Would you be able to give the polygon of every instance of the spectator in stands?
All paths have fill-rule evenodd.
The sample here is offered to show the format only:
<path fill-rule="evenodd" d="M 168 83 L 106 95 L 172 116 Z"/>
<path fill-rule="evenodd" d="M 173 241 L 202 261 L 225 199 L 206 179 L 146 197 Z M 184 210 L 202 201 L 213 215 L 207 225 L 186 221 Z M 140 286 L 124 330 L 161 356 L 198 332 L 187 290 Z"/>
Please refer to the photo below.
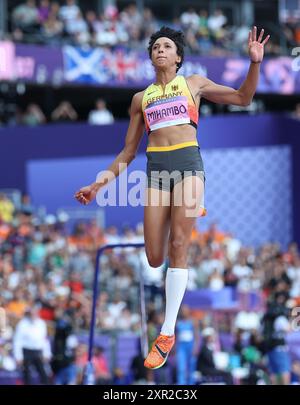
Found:
<path fill-rule="evenodd" d="M 176 326 L 177 339 L 176 344 L 177 375 L 177 383 L 181 385 L 184 384 L 194 384 L 194 373 L 196 366 L 196 359 L 197 349 L 199 342 L 199 336 L 198 332 L 199 326 L 192 316 L 189 306 L 183 305 L 181 309 L 180 316 Z"/>
<path fill-rule="evenodd" d="M 9 303 L 7 304 L 6 309 L 7 313 L 11 320 L 13 320 L 14 324 L 18 321 L 23 317 L 27 307 L 28 307 L 28 303 L 25 298 L 24 291 L 20 288 L 16 288 L 14 292 L 13 291 L 13 296 Z"/>
<path fill-rule="evenodd" d="M 300 120 L 300 103 L 297 103 L 294 110 L 291 115 L 294 118 L 298 120 Z"/>
<path fill-rule="evenodd" d="M 54 111 L 52 112 L 51 117 L 52 121 L 57 122 L 64 123 L 77 121 L 78 117 L 77 113 L 69 101 L 62 101 Z"/>
<path fill-rule="evenodd" d="M 43 24 L 48 18 L 50 14 L 50 4 L 49 0 L 41 0 L 38 9 L 39 20 L 40 24 Z"/>
<path fill-rule="evenodd" d="M 23 124 L 30 126 L 37 126 L 45 123 L 46 122 L 46 118 L 41 109 L 37 104 L 31 103 L 27 106 L 27 107 L 22 120 Z"/>
<path fill-rule="evenodd" d="M 208 14 L 207 10 L 202 9 L 199 13 L 199 22 L 198 33 L 202 36 L 206 36 L 209 34 L 208 25 Z"/>
<path fill-rule="evenodd" d="M 6 327 L 6 313 L 5 309 L 1 306 L 0 307 L 0 338 L 4 335 Z"/>
<path fill-rule="evenodd" d="M 128 384 L 128 380 L 127 376 L 124 372 L 122 368 L 118 367 L 117 367 L 113 370 L 112 383 L 114 385 L 126 385 Z"/>
<path fill-rule="evenodd" d="M 185 33 L 185 37 L 187 46 L 191 54 L 199 54 L 201 49 L 200 50 L 200 46 L 192 29 L 188 29 Z"/>
<path fill-rule="evenodd" d="M 95 381 L 97 385 L 110 384 L 111 382 L 111 374 L 109 370 L 109 366 L 105 355 L 104 354 L 104 347 L 98 346 L 94 348 L 92 359 L 92 363 L 94 368 L 95 376 Z M 80 344 L 77 349 L 76 360 L 77 371 L 78 373 L 77 377 L 78 383 L 81 383 L 83 376 L 84 370 L 87 363 L 88 356 L 87 349 L 86 345 Z"/>
<path fill-rule="evenodd" d="M 300 306 L 300 256 L 294 258 L 293 262 L 288 268 L 287 272 L 288 276 L 292 283 L 290 292 L 290 296 L 293 298 L 295 306 Z"/>
<path fill-rule="evenodd" d="M 117 44 L 119 40 L 118 38 L 119 34 L 119 30 L 122 24 L 118 21 L 116 16 L 112 18 L 108 17 L 106 13 L 100 14 L 98 18 L 93 11 L 89 11 L 86 16 L 88 24 L 90 35 L 94 44 L 105 46 L 113 46 Z M 126 38 L 125 41 L 126 42 L 129 36 L 125 33 Z M 120 39 L 120 43 L 125 42 Z"/>
<path fill-rule="evenodd" d="M 11 371 L 15 371 L 16 369 L 16 363 L 14 358 L 12 357 L 11 352 L 10 344 L 5 342 L 5 339 L 0 339 L 0 370 Z"/>
<path fill-rule="evenodd" d="M 274 324 L 274 337 L 276 336 L 277 340 L 276 345 L 268 354 L 269 365 L 273 384 L 280 383 L 278 384 L 289 385 L 290 381 L 291 373 L 291 360 L 288 346 L 286 340 L 287 335 L 290 331 L 290 324 L 288 318 L 282 315 L 275 319 Z"/>
<path fill-rule="evenodd" d="M 87 28 L 89 35 L 91 43 L 94 43 L 95 38 L 96 27 L 98 22 L 97 20 L 97 16 L 94 10 L 88 10 L 85 14 L 85 19 L 87 24 Z"/>
<path fill-rule="evenodd" d="M 225 267 L 224 274 L 224 283 L 225 287 L 236 287 L 236 286 L 238 282 L 238 278 L 233 272 L 232 266 L 230 262 L 228 261 L 227 260 L 228 266 Z"/>
<path fill-rule="evenodd" d="M 77 375 L 76 376 L 76 384 L 82 384 L 84 372 L 87 361 L 88 354 L 87 351 L 87 346 L 88 345 L 80 343 L 82 344 L 79 344 L 75 351 L 75 362 Z"/>
<path fill-rule="evenodd" d="M 300 23 L 298 20 L 296 27 L 295 26 L 294 39 L 296 44 L 299 45 L 300 45 Z"/>
<path fill-rule="evenodd" d="M 234 46 L 239 48 L 244 50 L 246 54 L 246 50 L 247 52 L 245 45 L 249 32 L 249 27 L 243 23 L 242 23 L 234 29 Z"/>
<path fill-rule="evenodd" d="M 39 233 L 35 233 L 32 238 L 32 240 L 29 248 L 28 249 L 28 263 L 34 266 L 41 267 L 45 264 L 46 257 L 47 253 L 47 249 L 46 245 L 43 240 L 43 236 Z"/>
<path fill-rule="evenodd" d="M 292 366 L 291 383 L 299 385 L 300 383 L 300 360 L 299 362 L 298 360 L 293 362 Z"/>
<path fill-rule="evenodd" d="M 212 273 L 209 277 L 208 282 L 209 283 L 208 286 L 210 290 L 217 291 L 223 289 L 224 285 L 224 281 L 223 276 L 219 273 L 217 269 L 214 269 Z"/>
<path fill-rule="evenodd" d="M 214 361 L 215 346 L 215 342 L 216 336 L 214 329 L 210 327 L 206 327 L 202 332 L 203 341 L 198 358 L 197 363 L 197 371 L 199 371 L 203 377 L 212 377 L 212 379 L 219 378 L 227 384 L 231 385 L 233 382 L 232 378 L 231 373 L 217 368 Z"/>
<path fill-rule="evenodd" d="M 133 376 L 133 384 L 146 384 L 147 380 L 148 371 L 144 366 L 144 357 L 141 351 L 140 344 L 140 340 L 139 343 L 138 353 L 133 357 L 130 368 Z"/>
<path fill-rule="evenodd" d="M 265 375 L 265 367 L 263 361 L 263 355 L 261 351 L 261 340 L 259 334 L 255 332 L 252 332 L 248 341 L 242 349 L 241 351 L 242 359 L 242 364 L 247 365 L 249 371 L 249 375 L 242 381 L 245 383 L 251 385 L 256 385 L 263 372 Z"/>
<path fill-rule="evenodd" d="M 37 31 L 39 24 L 39 16 L 35 1 L 33 0 L 27 0 L 26 3 L 21 4 L 16 7 L 13 11 L 12 17 L 15 29 L 19 29 L 26 33 L 33 33 Z"/>
<path fill-rule="evenodd" d="M 120 44 L 127 44 L 129 37 L 129 35 L 125 27 L 123 22 L 119 20 L 118 9 L 113 5 L 108 5 L 105 9 L 103 19 L 103 27 L 102 38 L 100 32 L 97 33 L 97 43 L 102 44 L 109 46 L 114 46 Z"/>
<path fill-rule="evenodd" d="M 2 220 L 3 221 L 7 223 L 11 223 L 13 219 L 13 215 L 15 208 L 13 203 L 4 193 L 0 193 L 0 224 Z"/>
<path fill-rule="evenodd" d="M 55 329 L 53 345 L 53 355 L 51 365 L 55 377 L 55 384 L 62 385 L 74 385 L 76 381 L 77 372 L 75 364 L 75 352 L 78 345 L 77 337 L 72 332 L 72 327 L 71 320 L 63 310 L 59 309 L 56 312 L 55 325 Z"/>
<path fill-rule="evenodd" d="M 66 20 L 65 27 L 66 33 L 74 38 L 75 42 L 80 44 L 85 43 L 87 43 L 90 39 L 89 31 L 88 30 L 88 26 L 82 15 L 80 11 L 79 11 L 75 18 Z"/>
<path fill-rule="evenodd" d="M 214 254 L 209 244 L 203 250 L 202 254 L 198 256 L 198 262 L 199 262 L 197 271 L 198 273 L 198 279 L 200 283 L 201 286 L 207 286 L 209 278 L 214 271 L 216 270 L 221 274 L 222 274 L 224 269 L 224 265 L 223 261 L 216 257 L 214 257 Z"/>
<path fill-rule="evenodd" d="M 132 330 L 139 331 L 140 329 L 140 318 L 139 314 L 135 313 L 132 313 L 129 308 L 126 308 L 122 309 L 120 318 L 116 321 L 116 328 L 124 331 L 128 331 Z"/>
<path fill-rule="evenodd" d="M 209 16 L 208 18 L 208 22 L 207 22 L 209 30 L 211 31 L 214 37 L 216 37 L 220 32 L 224 26 L 227 22 L 227 17 L 226 17 L 221 9 L 218 9 L 214 11 L 213 15 Z"/>
<path fill-rule="evenodd" d="M 110 316 L 116 323 L 117 326 L 118 319 L 121 317 L 122 312 L 126 307 L 126 302 L 122 300 L 120 294 L 116 292 L 113 298 L 113 302 L 111 302 L 108 306 L 108 311 Z"/>
<path fill-rule="evenodd" d="M 129 35 L 129 39 L 133 38 L 132 37 L 132 33 L 135 32 L 140 32 L 142 28 L 143 24 L 142 16 L 139 11 L 136 5 L 137 4 L 131 3 L 120 13 L 120 19 Z"/>
<path fill-rule="evenodd" d="M 111 384 L 111 374 L 109 370 L 109 366 L 104 352 L 104 348 L 101 346 L 97 346 L 94 350 L 93 363 L 95 371 L 96 384 L 99 385 Z"/>
<path fill-rule="evenodd" d="M 57 19 L 59 18 L 60 8 L 60 4 L 58 2 L 54 1 L 50 3 L 50 15 L 51 15 L 57 18 Z"/>
<path fill-rule="evenodd" d="M 59 44 L 60 40 L 61 40 L 64 28 L 62 21 L 58 20 L 57 16 L 52 12 L 51 12 L 47 19 L 43 24 L 42 29 L 41 31 L 44 36 L 47 43 L 52 44 Z"/>
<path fill-rule="evenodd" d="M 218 227 L 216 223 L 211 223 L 207 231 L 204 232 L 204 235 L 203 235 L 208 244 L 216 244 L 220 243 L 224 241 L 227 235 L 225 233 L 218 229 Z"/>
<path fill-rule="evenodd" d="M 144 45 L 142 41 L 141 32 L 141 30 L 136 27 L 131 29 L 131 34 L 128 43 L 131 49 L 136 49 L 134 50 L 140 51 L 144 49 Z"/>
<path fill-rule="evenodd" d="M 269 301 L 267 309 L 262 321 L 263 331 L 263 349 L 268 358 L 268 364 L 271 375 L 272 384 L 279 384 L 288 385 L 290 381 L 291 367 L 291 362 L 288 345 L 286 339 L 287 335 L 290 331 L 290 326 L 288 318 L 289 314 L 289 310 L 286 306 L 286 293 L 282 292 L 277 292 L 274 297 L 275 298 Z"/>
<path fill-rule="evenodd" d="M 59 17 L 62 21 L 67 23 L 68 22 L 74 21 L 77 17 L 80 12 L 81 14 L 81 11 L 79 7 L 77 5 L 75 0 L 66 0 L 65 5 L 61 6 L 59 10 Z"/>
<path fill-rule="evenodd" d="M 260 325 L 260 317 L 258 313 L 249 309 L 245 310 L 242 310 L 237 313 L 234 323 L 235 328 L 236 328 L 243 331 L 255 331 L 259 329 Z"/>
<path fill-rule="evenodd" d="M 30 385 L 32 381 L 31 367 L 34 367 L 39 375 L 42 384 L 49 384 L 49 378 L 45 367 L 51 358 L 51 351 L 49 342 L 47 336 L 47 329 L 46 322 L 41 319 L 38 314 L 38 307 L 29 307 L 26 312 L 25 315 L 17 325 L 14 340 L 14 356 L 19 367 L 23 366 L 24 376 L 24 382 L 26 385 Z"/>
<path fill-rule="evenodd" d="M 250 266 L 249 266 L 247 262 L 247 258 L 244 252 L 242 251 L 240 251 L 237 263 L 234 265 L 232 271 L 235 276 L 239 279 L 245 278 L 246 277 L 250 277 L 252 274 L 252 270 Z"/>
<path fill-rule="evenodd" d="M 141 34 L 144 41 L 148 42 L 150 37 L 154 32 L 158 30 L 158 23 L 155 18 L 151 9 L 149 8 L 145 8 L 143 12 L 143 25 L 141 29 Z"/>
<path fill-rule="evenodd" d="M 286 294 L 286 300 L 289 296 L 289 294 L 291 286 L 291 281 L 287 273 L 286 265 L 285 264 L 282 260 L 281 255 L 277 255 L 279 256 L 274 260 L 272 270 L 272 276 L 268 283 L 267 282 L 267 286 L 269 289 L 271 294 L 275 293 L 279 293 L 281 292 Z"/>
<path fill-rule="evenodd" d="M 180 17 L 181 24 L 183 29 L 186 30 L 191 30 L 192 33 L 194 33 L 198 32 L 199 28 L 199 16 L 196 12 L 194 8 L 189 8 L 187 11 L 183 12 L 183 13 Z"/>
<path fill-rule="evenodd" d="M 20 209 L 20 213 L 21 212 L 25 215 L 29 216 L 33 215 L 35 210 L 34 207 L 31 202 L 31 198 L 30 198 L 29 194 L 23 194 L 22 197 Z"/>
<path fill-rule="evenodd" d="M 96 108 L 96 109 L 91 111 L 89 114 L 88 119 L 88 123 L 92 125 L 104 125 L 111 124 L 114 122 L 114 118 L 112 114 L 107 108 L 105 101 L 102 99 L 98 99 L 95 104 Z"/>

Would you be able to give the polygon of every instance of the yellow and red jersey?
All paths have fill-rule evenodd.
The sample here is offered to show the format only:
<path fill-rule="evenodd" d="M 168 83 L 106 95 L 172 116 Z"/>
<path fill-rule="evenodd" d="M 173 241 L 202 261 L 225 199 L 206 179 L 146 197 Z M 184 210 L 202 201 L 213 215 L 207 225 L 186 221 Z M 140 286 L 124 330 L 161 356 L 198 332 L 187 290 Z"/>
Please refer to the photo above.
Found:
<path fill-rule="evenodd" d="M 142 102 L 142 107 L 146 130 L 148 134 L 154 130 L 175 125 L 189 124 L 197 128 L 199 116 L 197 107 L 184 76 L 178 75 L 163 88 L 163 86 L 159 84 L 152 84 L 146 88 Z"/>

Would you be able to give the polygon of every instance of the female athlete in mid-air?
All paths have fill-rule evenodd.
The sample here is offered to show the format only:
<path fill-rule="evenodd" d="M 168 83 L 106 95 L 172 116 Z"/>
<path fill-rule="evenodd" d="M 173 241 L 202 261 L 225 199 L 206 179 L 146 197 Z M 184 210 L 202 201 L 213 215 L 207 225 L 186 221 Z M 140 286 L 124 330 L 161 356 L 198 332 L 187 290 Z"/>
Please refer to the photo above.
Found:
<path fill-rule="evenodd" d="M 164 26 L 151 36 L 148 51 L 156 73 L 156 81 L 143 91 L 135 94 L 132 100 L 130 112 L 130 121 L 123 149 L 108 169 L 111 174 L 105 174 L 90 185 L 82 188 L 75 194 L 75 198 L 84 205 L 90 203 L 95 197 L 99 189 L 120 175 L 120 162 L 127 165 L 135 158 L 145 127 L 149 139 L 146 153 L 147 157 L 147 177 L 146 200 L 144 211 L 144 235 L 146 252 L 149 264 L 153 267 L 161 267 L 167 255 L 169 263 L 165 281 L 166 303 L 165 318 L 159 335 L 155 341 L 144 363 L 146 367 L 153 369 L 161 367 L 165 362 L 175 341 L 174 333 L 177 316 L 186 287 L 188 278 L 187 255 L 191 235 L 197 216 L 205 213 L 203 202 L 205 177 L 203 164 L 197 140 L 198 113 L 201 97 L 216 103 L 244 106 L 249 105 L 255 93 L 259 77 L 259 72 L 264 53 L 264 46 L 269 39 L 269 35 L 263 40 L 264 30 L 262 29 L 258 38 L 256 26 L 249 33 L 248 42 L 250 65 L 246 79 L 238 90 L 217 84 L 206 78 L 196 74 L 188 77 L 176 75 L 184 60 L 184 40 L 183 33 Z"/>

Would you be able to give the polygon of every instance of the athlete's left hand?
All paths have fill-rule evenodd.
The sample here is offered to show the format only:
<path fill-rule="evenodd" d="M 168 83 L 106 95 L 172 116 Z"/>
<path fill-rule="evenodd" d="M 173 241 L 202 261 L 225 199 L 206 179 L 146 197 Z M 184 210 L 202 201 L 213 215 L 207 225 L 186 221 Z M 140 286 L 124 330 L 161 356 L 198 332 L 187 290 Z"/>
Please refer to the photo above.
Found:
<path fill-rule="evenodd" d="M 251 62 L 259 63 L 263 60 L 264 52 L 264 46 L 268 41 L 270 37 L 270 35 L 266 35 L 268 36 L 262 41 L 264 33 L 264 29 L 262 29 L 258 38 L 257 40 L 257 28 L 255 25 L 252 30 L 249 31 L 248 42 L 248 50 Z"/>

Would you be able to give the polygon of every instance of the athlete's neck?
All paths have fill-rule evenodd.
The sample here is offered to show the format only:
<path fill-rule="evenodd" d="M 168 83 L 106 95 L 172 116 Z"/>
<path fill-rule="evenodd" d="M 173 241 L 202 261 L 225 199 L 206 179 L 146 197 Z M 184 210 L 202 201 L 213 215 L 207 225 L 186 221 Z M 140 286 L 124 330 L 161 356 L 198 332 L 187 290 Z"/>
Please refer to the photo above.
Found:
<path fill-rule="evenodd" d="M 167 85 L 170 82 L 176 77 L 176 73 L 172 72 L 160 71 L 156 73 L 156 80 L 155 84 L 162 85 L 163 87 Z"/>

